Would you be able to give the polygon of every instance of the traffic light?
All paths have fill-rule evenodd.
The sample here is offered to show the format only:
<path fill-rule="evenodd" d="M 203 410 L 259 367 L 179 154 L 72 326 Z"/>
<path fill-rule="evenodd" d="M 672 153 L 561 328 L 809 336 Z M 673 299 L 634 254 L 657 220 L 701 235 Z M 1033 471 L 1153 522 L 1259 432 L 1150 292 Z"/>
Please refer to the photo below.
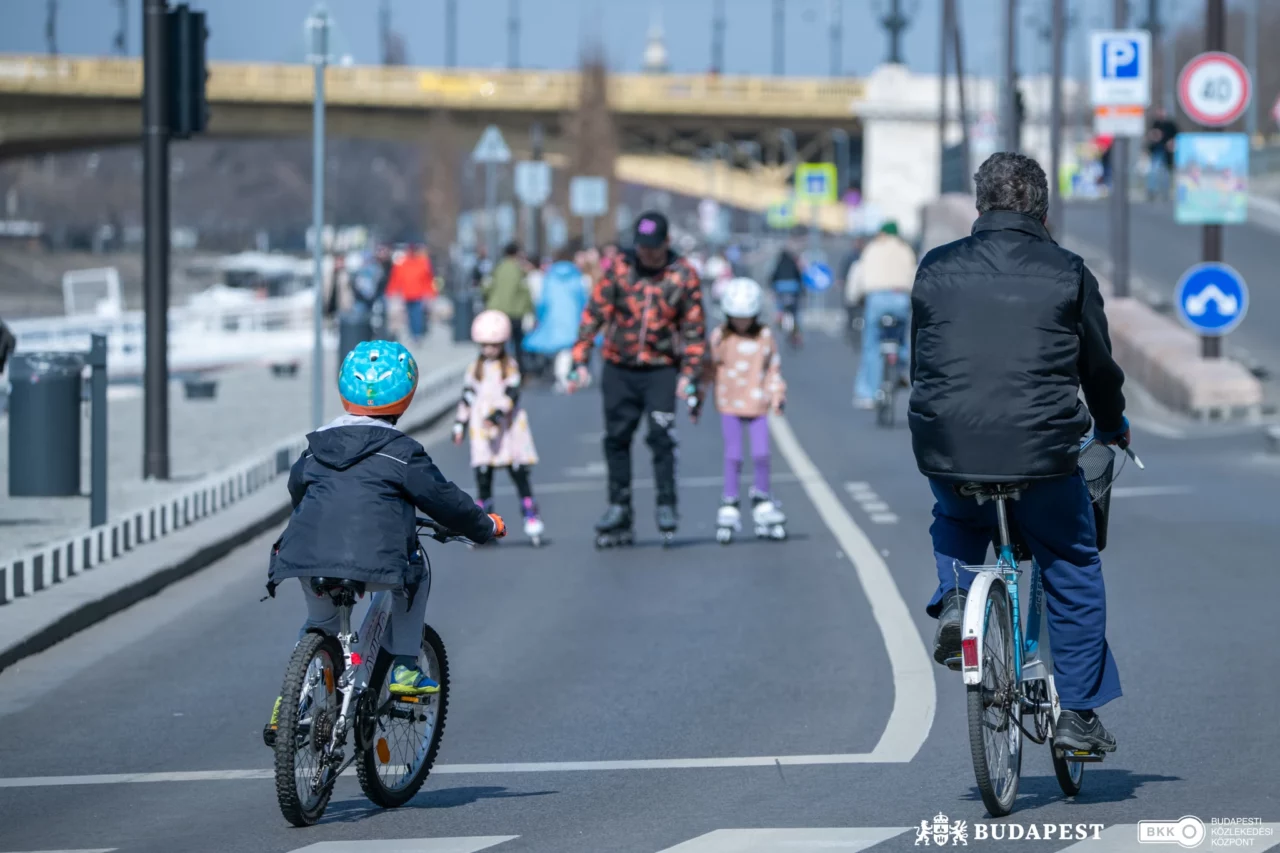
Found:
<path fill-rule="evenodd" d="M 205 13 L 191 10 L 185 3 L 168 10 L 169 45 L 168 58 L 169 109 L 169 125 L 171 136 L 184 139 L 205 130 L 209 113 L 206 97 L 206 43 L 208 31 L 205 25 Z"/>

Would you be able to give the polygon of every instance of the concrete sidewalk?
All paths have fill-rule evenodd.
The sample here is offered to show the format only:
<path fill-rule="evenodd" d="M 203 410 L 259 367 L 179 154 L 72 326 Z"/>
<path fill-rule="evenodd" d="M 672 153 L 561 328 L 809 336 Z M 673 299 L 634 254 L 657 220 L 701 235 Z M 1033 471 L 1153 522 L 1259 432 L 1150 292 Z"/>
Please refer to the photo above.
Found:
<path fill-rule="evenodd" d="M 257 451 L 311 429 L 311 364 L 303 361 L 294 377 L 275 377 L 267 366 L 240 367 L 210 375 L 218 382 L 216 399 L 185 399 L 182 383 L 175 382 L 170 385 L 170 481 L 142 480 L 143 398 L 141 386 L 114 386 L 109 390 L 108 443 L 109 518 L 161 501 L 168 494 L 211 473 L 236 464 Z M 89 409 L 83 408 L 81 498 L 17 498 L 8 496 L 8 418 L 0 416 L 0 485 L 7 493 L 0 505 L 0 558 L 89 528 Z M 414 349 L 423 377 L 455 364 L 459 369 L 474 356 L 472 346 L 454 344 L 448 326 L 436 324 L 426 342 Z M 341 412 L 335 381 L 326 381 L 326 413 L 331 416 Z M 324 370 L 336 379 L 336 366 L 331 352 Z"/>

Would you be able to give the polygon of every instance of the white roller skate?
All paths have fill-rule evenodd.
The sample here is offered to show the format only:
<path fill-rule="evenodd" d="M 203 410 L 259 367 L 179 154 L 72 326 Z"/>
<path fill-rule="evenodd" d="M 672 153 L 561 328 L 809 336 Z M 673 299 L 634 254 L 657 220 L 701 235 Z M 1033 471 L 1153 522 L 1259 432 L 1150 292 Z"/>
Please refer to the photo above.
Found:
<path fill-rule="evenodd" d="M 717 529 L 716 538 L 720 544 L 730 544 L 735 534 L 741 530 L 741 516 L 738 501 L 725 498 L 718 510 L 716 520 Z"/>
<path fill-rule="evenodd" d="M 780 509 L 780 505 L 767 495 L 753 490 L 751 497 L 753 506 L 752 515 L 756 537 L 777 540 L 784 540 L 787 535 L 785 528 L 786 516 Z"/>
<path fill-rule="evenodd" d="M 532 498 L 524 498 L 522 502 L 524 521 L 524 533 L 534 547 L 540 547 L 544 530 L 544 525 L 538 514 L 536 505 Z"/>

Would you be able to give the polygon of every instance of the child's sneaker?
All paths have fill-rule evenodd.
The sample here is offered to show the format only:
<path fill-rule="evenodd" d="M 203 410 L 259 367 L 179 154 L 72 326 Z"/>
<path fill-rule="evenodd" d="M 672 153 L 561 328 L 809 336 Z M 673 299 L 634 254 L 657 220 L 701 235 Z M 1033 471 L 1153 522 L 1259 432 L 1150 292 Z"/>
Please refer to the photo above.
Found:
<path fill-rule="evenodd" d="M 282 696 L 278 696 L 275 701 L 269 721 L 264 727 L 263 732 L 263 739 L 266 746 L 270 748 L 274 748 L 276 740 Z"/>
<path fill-rule="evenodd" d="M 388 689 L 392 695 L 401 696 L 419 696 L 433 694 L 439 692 L 439 684 L 414 667 L 398 663 L 393 666 L 391 674 L 391 682 Z"/>

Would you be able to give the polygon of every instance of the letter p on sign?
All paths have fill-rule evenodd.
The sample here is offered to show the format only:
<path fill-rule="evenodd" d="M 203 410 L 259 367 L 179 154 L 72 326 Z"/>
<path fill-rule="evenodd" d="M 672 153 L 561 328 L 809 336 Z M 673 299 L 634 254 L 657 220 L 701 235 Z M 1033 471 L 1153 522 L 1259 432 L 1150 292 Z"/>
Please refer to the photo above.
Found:
<path fill-rule="evenodd" d="M 1103 77 L 1118 79 L 1135 78 L 1139 76 L 1138 57 L 1138 46 L 1136 41 L 1122 38 L 1113 38 L 1103 41 Z"/>

